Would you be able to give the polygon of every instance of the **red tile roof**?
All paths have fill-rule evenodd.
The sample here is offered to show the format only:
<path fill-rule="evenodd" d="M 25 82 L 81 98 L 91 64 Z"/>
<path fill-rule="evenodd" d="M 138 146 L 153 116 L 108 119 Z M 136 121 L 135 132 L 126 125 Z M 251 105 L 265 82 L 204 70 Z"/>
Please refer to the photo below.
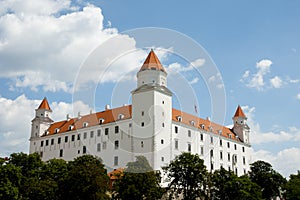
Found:
<path fill-rule="evenodd" d="M 46 96 L 42 101 L 38 108 L 39 109 L 44 109 L 52 111 L 51 110 L 51 109 L 48 102 Z"/>
<path fill-rule="evenodd" d="M 234 117 L 246 117 L 246 116 L 243 111 L 241 107 L 239 106 L 241 105 L 239 105 L 235 113 Z"/>
<path fill-rule="evenodd" d="M 55 129 L 59 129 L 58 133 L 62 133 L 70 131 L 68 126 L 73 126 L 72 130 L 77 130 L 85 127 L 82 125 L 86 122 L 88 127 L 99 125 L 100 118 L 105 121 L 101 124 L 105 124 L 118 121 L 119 120 L 130 119 L 132 118 L 132 105 L 127 105 L 129 106 L 125 106 L 104 111 L 86 115 L 79 118 L 74 118 L 67 120 L 56 122 L 51 125 L 48 130 L 48 135 L 56 134 Z M 236 135 L 231 129 L 226 127 L 198 117 L 192 115 L 173 108 L 172 111 L 172 121 L 184 124 L 188 126 L 192 126 L 199 129 L 214 133 L 233 140 L 240 141 L 239 139 L 235 137 Z M 121 119 L 119 119 L 119 114 L 123 115 Z M 181 118 L 181 120 L 178 119 Z"/>
<path fill-rule="evenodd" d="M 158 58 L 154 52 L 155 51 L 151 50 L 143 64 L 141 68 L 140 67 L 140 71 L 149 70 L 154 70 L 166 72 L 166 71 L 160 62 Z"/>

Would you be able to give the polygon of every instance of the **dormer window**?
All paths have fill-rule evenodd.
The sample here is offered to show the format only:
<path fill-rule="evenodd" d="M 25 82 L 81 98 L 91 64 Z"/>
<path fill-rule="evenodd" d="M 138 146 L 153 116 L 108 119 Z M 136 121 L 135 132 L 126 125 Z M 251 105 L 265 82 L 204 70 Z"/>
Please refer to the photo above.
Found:
<path fill-rule="evenodd" d="M 209 130 L 211 133 L 213 130 L 213 129 L 210 125 Z"/>
<path fill-rule="evenodd" d="M 88 122 L 84 122 L 83 125 L 83 127 L 87 127 L 88 126 Z"/>
<path fill-rule="evenodd" d="M 55 133 L 57 133 L 61 130 L 58 128 L 57 128 L 55 129 Z"/>
<path fill-rule="evenodd" d="M 232 136 L 233 135 L 229 134 L 229 138 L 232 138 Z"/>
<path fill-rule="evenodd" d="M 180 123 L 182 121 L 182 117 L 181 116 L 177 116 L 177 119 Z"/>
<path fill-rule="evenodd" d="M 205 127 L 205 125 L 203 124 L 201 124 L 201 128 L 204 129 Z"/>
<path fill-rule="evenodd" d="M 221 135 L 222 135 L 222 130 L 218 130 L 218 134 Z"/>
<path fill-rule="evenodd" d="M 119 114 L 118 117 L 119 121 L 120 120 L 124 118 L 124 115 L 123 114 Z"/>
<path fill-rule="evenodd" d="M 73 129 L 73 125 L 70 125 L 68 128 L 69 132 L 70 131 Z"/>
<path fill-rule="evenodd" d="M 192 120 L 191 119 L 190 123 L 193 127 L 195 124 L 196 123 Z"/>
<path fill-rule="evenodd" d="M 99 122 L 100 125 L 104 123 L 105 120 L 102 118 L 101 119 L 100 117 Z"/>

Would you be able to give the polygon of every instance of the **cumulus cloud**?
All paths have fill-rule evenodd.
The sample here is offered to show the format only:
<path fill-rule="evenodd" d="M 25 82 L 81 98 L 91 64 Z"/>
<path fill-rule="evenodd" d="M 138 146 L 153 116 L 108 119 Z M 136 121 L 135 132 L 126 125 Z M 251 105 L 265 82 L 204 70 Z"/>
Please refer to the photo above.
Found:
<path fill-rule="evenodd" d="M 220 89 L 224 88 L 224 83 L 223 85 L 222 77 L 220 73 L 219 73 L 215 75 L 214 75 L 210 77 L 209 76 L 208 83 L 211 84 L 215 85 L 216 88 Z"/>
<path fill-rule="evenodd" d="M 264 76 L 268 73 L 270 72 L 270 68 L 272 64 L 272 61 L 267 59 L 264 59 L 256 63 L 257 73 L 253 75 L 250 81 L 247 85 L 248 87 L 253 88 L 260 90 L 262 90 L 265 84 L 264 80 Z M 249 77 L 249 74 L 248 75 Z"/>
<path fill-rule="evenodd" d="M 187 66 L 185 66 L 181 64 L 176 62 L 171 64 L 167 67 L 168 72 L 172 73 L 173 72 L 179 73 L 180 72 L 186 72 L 194 70 L 201 67 L 205 64 L 205 59 L 201 58 L 199 58 L 193 61 Z"/>
<path fill-rule="evenodd" d="M 11 99 L 0 97 L 0 114 L 0 156 L 7 156 L 14 152 L 21 152 L 19 151 L 28 152 L 29 150 L 29 143 L 28 141 L 30 136 L 31 126 L 30 122 L 34 118 L 35 110 L 41 102 L 41 100 L 34 100 L 28 99 L 25 95 L 21 95 L 15 99 Z M 56 121 L 65 119 L 67 113 L 73 114 L 79 111 L 83 114 L 88 113 L 90 109 L 87 105 L 80 101 L 78 101 L 73 104 L 62 102 L 54 102 L 49 105 L 53 111 L 51 118 Z"/>
<path fill-rule="evenodd" d="M 34 91 L 41 89 L 54 92 L 59 91 L 70 92 L 77 73 L 87 57 L 100 45 L 102 45 L 110 38 L 116 37 L 117 44 L 105 45 L 105 52 L 100 52 L 96 63 L 85 72 L 85 74 L 89 73 L 86 78 L 80 80 L 87 82 L 91 81 L 96 82 L 103 73 L 107 71 L 107 67 L 111 64 L 113 58 L 127 50 L 135 49 L 135 42 L 133 38 L 118 33 L 117 29 L 103 26 L 104 17 L 100 8 L 89 4 L 81 9 L 71 6 L 71 1 L 67 0 L 30 0 L 26 1 L 18 0 L 5 0 L 0 2 L 0 77 L 12 79 L 10 89 L 23 88 L 29 88 Z M 121 63 L 122 58 L 115 62 L 120 67 L 116 73 L 110 72 L 111 76 L 107 72 L 104 81 L 114 81 L 118 77 L 128 70 L 128 66 L 135 66 L 140 61 L 141 56 L 145 56 L 146 52 L 141 52 L 136 55 L 122 60 L 126 63 Z"/>
<path fill-rule="evenodd" d="M 281 88 L 283 83 L 283 81 L 281 80 L 282 79 L 277 76 L 273 77 L 275 78 L 270 79 L 271 86 L 275 88 Z"/>
<path fill-rule="evenodd" d="M 297 95 L 297 99 L 300 100 L 300 93 L 298 94 Z"/>

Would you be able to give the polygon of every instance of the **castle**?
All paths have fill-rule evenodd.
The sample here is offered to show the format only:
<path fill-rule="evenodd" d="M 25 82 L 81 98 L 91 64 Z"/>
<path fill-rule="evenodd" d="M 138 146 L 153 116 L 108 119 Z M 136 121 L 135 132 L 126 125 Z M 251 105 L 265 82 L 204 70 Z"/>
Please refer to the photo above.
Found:
<path fill-rule="evenodd" d="M 239 105 L 233 117 L 233 129 L 212 122 L 208 119 L 203 119 L 173 108 L 172 103 L 172 93 L 167 87 L 167 73 L 152 49 L 148 56 L 137 74 L 137 88 L 132 91 L 132 104 L 112 109 L 108 107 L 103 111 L 73 118 L 68 117 L 64 120 L 55 123 L 51 118 L 52 111 L 45 97 L 36 111 L 35 117 L 32 121 L 32 125 L 30 141 L 30 153 L 38 152 L 44 161 L 54 158 L 61 158 L 65 160 L 71 160 L 78 156 L 89 154 L 100 157 L 108 170 L 125 167 L 128 162 L 134 161 L 136 155 L 144 155 L 154 170 L 159 170 L 182 152 L 196 153 L 200 155 L 208 169 L 212 171 L 221 167 L 232 171 L 239 175 L 243 175 L 249 170 L 250 154 L 250 143 L 249 138 L 250 130 L 246 122 L 247 118 Z"/>

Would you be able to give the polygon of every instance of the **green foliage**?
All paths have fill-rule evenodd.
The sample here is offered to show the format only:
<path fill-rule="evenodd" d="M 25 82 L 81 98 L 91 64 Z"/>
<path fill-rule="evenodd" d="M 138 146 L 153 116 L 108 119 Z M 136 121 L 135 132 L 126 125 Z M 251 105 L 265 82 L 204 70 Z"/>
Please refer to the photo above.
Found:
<path fill-rule="evenodd" d="M 6 164 L 8 165 L 1 165 L 0 168 L 0 175 L 1 179 L 0 184 L 0 199 L 8 199 L 15 200 L 19 199 L 20 195 L 19 191 L 21 179 L 22 176 L 20 168 L 17 167 L 11 164 Z"/>
<path fill-rule="evenodd" d="M 268 163 L 263 161 L 257 161 L 253 163 L 252 162 L 250 169 L 251 170 L 249 174 L 250 176 L 251 181 L 255 183 L 261 187 L 262 189 L 262 197 L 266 199 L 270 199 L 273 197 L 277 196 L 281 196 L 281 191 L 283 187 L 286 182 L 286 179 L 272 168 L 271 164 Z"/>
<path fill-rule="evenodd" d="M 159 184 L 160 184 L 160 173 L 153 171 L 146 158 L 142 156 L 137 156 L 135 162 L 130 162 L 127 164 L 127 168 L 124 173 L 119 176 L 119 178 L 114 185 L 114 189 L 116 193 L 115 198 L 125 200 L 143 200 L 141 199 L 149 200 L 153 200 L 162 198 L 163 191 Z"/>
<path fill-rule="evenodd" d="M 289 200 L 300 200 L 300 171 L 298 171 L 298 172 L 295 176 L 294 174 L 290 175 L 290 178 L 285 187 L 286 191 L 286 199 Z"/>
<path fill-rule="evenodd" d="M 164 172 L 166 173 L 170 181 L 168 188 L 169 198 L 175 197 L 179 195 L 183 195 L 183 198 L 187 200 L 193 200 L 197 198 L 201 198 L 207 196 L 208 173 L 204 164 L 204 161 L 197 155 L 189 153 L 183 153 L 178 156 L 167 166 L 163 168 Z"/>

